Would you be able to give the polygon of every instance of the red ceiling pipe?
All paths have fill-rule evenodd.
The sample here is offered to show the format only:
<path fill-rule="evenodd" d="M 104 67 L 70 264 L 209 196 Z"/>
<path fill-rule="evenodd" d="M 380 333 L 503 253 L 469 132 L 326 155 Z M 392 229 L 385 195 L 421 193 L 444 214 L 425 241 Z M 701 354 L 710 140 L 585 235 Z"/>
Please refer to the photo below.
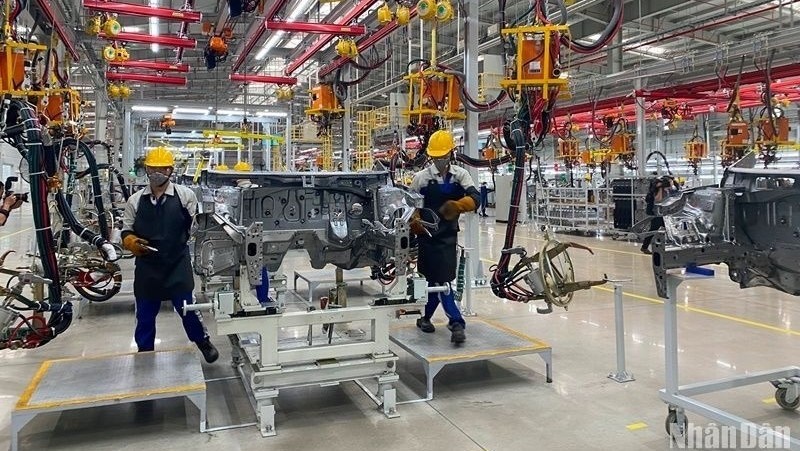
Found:
<path fill-rule="evenodd" d="M 290 75 L 317 53 L 327 44 L 333 39 L 333 35 L 321 36 L 304 52 L 294 61 L 288 65 L 285 71 L 285 75 Z M 350 23 L 361 15 L 377 2 L 377 0 L 363 0 L 357 4 L 343 17 L 334 23 L 340 25 Z"/>
<path fill-rule="evenodd" d="M 110 40 L 126 42 L 152 44 L 158 44 L 171 47 L 184 48 L 195 48 L 197 44 L 197 40 L 190 38 L 181 38 L 173 36 L 153 36 L 148 34 L 138 33 L 120 32 L 119 34 L 113 37 L 108 36 L 103 33 L 99 33 L 99 37 Z"/>
<path fill-rule="evenodd" d="M 623 51 L 628 51 L 636 49 L 646 45 L 650 45 L 681 36 L 724 24 L 736 20 L 740 20 L 754 15 L 772 10 L 785 5 L 789 5 L 800 0 L 792 0 L 788 3 L 783 5 L 779 4 L 774 4 L 758 10 L 745 13 L 741 15 L 721 19 L 703 25 L 698 27 L 682 30 L 641 43 L 634 43 L 628 46 L 623 46 Z M 570 64 L 577 66 L 588 63 L 606 59 L 605 53 L 598 56 L 593 56 L 583 60 L 576 60 Z"/>
<path fill-rule="evenodd" d="M 330 34 L 354 36 L 359 36 L 366 33 L 366 27 L 362 25 L 356 25 L 352 26 L 335 24 L 323 23 L 295 22 L 273 21 L 268 21 L 264 22 L 267 30 L 280 30 L 290 32 Z"/>
<path fill-rule="evenodd" d="M 200 23 L 202 19 L 202 13 L 198 11 L 182 10 L 167 8 L 117 2 L 113 2 L 96 0 L 83 0 L 83 6 L 88 9 L 109 13 L 116 13 L 121 15 L 145 17 L 156 17 L 164 19 L 196 23 Z"/>
<path fill-rule="evenodd" d="M 174 64 L 162 62 L 134 60 L 127 61 L 117 61 L 109 62 L 109 66 L 114 67 L 122 67 L 142 69 L 146 69 L 169 72 L 173 72 L 188 73 L 190 68 L 188 64 Z"/>
<path fill-rule="evenodd" d="M 289 0 L 275 0 L 272 5 L 267 11 L 265 15 L 265 21 L 261 21 L 257 23 L 257 30 L 252 33 L 243 50 L 238 56 L 232 67 L 232 72 L 236 72 L 239 69 L 253 49 L 266 32 L 265 22 L 272 19 Z"/>
<path fill-rule="evenodd" d="M 297 78 L 295 77 L 274 76 L 268 75 L 244 74 L 231 74 L 229 78 L 231 81 L 275 84 L 284 85 L 293 85 L 297 84 Z"/>
<path fill-rule="evenodd" d="M 360 52 L 363 52 L 382 40 L 398 28 L 400 28 L 396 21 L 392 21 L 376 32 L 358 42 L 357 46 Z M 338 58 L 326 66 L 319 70 L 318 76 L 323 77 L 345 64 L 348 59 L 343 57 L 338 57 Z M 415 6 L 410 12 L 410 18 L 414 18 L 417 14 Z"/>
<path fill-rule="evenodd" d="M 637 95 L 653 100 L 677 96 L 682 92 L 690 91 L 695 92 L 716 91 L 720 85 L 720 81 L 716 77 L 706 80 L 684 84 L 670 88 L 663 88 L 652 91 L 642 90 L 637 92 Z M 772 79 L 777 79 L 800 75 L 800 64 L 791 64 L 772 68 Z M 593 101 L 580 104 L 559 107 L 554 114 L 560 116 L 569 113 L 575 114 L 592 111 Z M 615 107 L 632 100 L 630 96 L 621 96 L 597 101 L 596 110 Z M 755 71 L 741 74 L 741 85 L 763 82 L 765 77 L 764 71 Z M 732 74 L 723 78 L 721 87 L 732 88 L 739 74 Z"/>
<path fill-rule="evenodd" d="M 180 77 L 156 75 L 151 74 L 131 73 L 105 72 L 106 79 L 110 81 L 134 81 L 158 84 L 164 84 L 180 86 L 186 86 L 187 80 L 185 77 Z"/>
<path fill-rule="evenodd" d="M 50 4 L 51 0 L 37 0 L 38 5 L 54 28 L 60 39 L 64 44 L 74 61 L 80 60 L 80 56 L 75 46 L 74 39 L 68 36 L 62 24 L 58 21 L 51 8 Z"/>

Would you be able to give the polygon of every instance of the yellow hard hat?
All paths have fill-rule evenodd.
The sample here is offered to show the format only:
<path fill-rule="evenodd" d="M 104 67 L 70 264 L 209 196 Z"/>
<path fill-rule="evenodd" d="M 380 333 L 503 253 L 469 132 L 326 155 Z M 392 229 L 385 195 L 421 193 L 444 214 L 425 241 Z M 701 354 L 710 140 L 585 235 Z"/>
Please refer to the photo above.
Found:
<path fill-rule="evenodd" d="M 151 150 L 147 155 L 144 162 L 145 166 L 158 167 L 170 167 L 174 166 L 174 154 L 166 148 L 161 146 L 159 146 Z"/>
<path fill-rule="evenodd" d="M 428 141 L 427 150 L 428 156 L 432 158 L 439 158 L 445 156 L 455 148 L 455 143 L 454 138 L 451 132 L 446 130 L 440 130 L 433 133 Z"/>

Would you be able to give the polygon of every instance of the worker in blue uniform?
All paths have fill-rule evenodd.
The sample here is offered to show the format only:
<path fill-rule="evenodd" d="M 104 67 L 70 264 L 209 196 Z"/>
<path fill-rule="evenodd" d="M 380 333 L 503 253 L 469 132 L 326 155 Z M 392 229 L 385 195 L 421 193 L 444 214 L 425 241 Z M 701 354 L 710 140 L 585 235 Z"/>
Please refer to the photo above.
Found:
<path fill-rule="evenodd" d="M 153 351 L 156 337 L 156 317 L 163 301 L 170 300 L 179 315 L 188 338 L 197 345 L 207 362 L 211 363 L 217 360 L 219 354 L 207 335 L 198 311 L 183 312 L 184 302 L 193 303 L 194 280 L 188 245 L 192 226 L 197 209 L 197 199 L 193 191 L 187 187 L 170 183 L 170 177 L 174 169 L 174 155 L 167 149 L 159 146 L 148 153 L 144 163 L 149 181 L 149 185 L 130 196 L 125 208 L 122 233 L 123 245 L 135 255 L 134 291 L 136 311 L 135 341 L 140 352 Z"/>
<path fill-rule="evenodd" d="M 465 342 L 465 322 L 456 301 L 451 282 L 455 279 L 458 264 L 457 257 L 457 234 L 459 230 L 458 221 L 460 214 L 476 211 L 479 199 L 479 193 L 470 174 L 463 168 L 451 164 L 455 142 L 452 134 L 444 129 L 432 134 L 428 142 L 426 151 L 433 164 L 417 173 L 410 186 L 412 190 L 424 196 L 424 209 L 420 210 L 420 220 L 429 223 L 435 222 L 433 215 L 437 215 L 439 222 L 436 230 L 427 230 L 418 222 L 412 222 L 412 229 L 418 237 L 418 249 L 417 270 L 424 275 L 430 287 L 446 287 L 446 291 L 429 293 L 423 317 L 417 320 L 417 325 L 423 332 L 430 333 L 436 332 L 431 319 L 437 307 L 441 304 L 448 319 L 448 327 L 451 332 L 451 341 L 457 344 Z"/>

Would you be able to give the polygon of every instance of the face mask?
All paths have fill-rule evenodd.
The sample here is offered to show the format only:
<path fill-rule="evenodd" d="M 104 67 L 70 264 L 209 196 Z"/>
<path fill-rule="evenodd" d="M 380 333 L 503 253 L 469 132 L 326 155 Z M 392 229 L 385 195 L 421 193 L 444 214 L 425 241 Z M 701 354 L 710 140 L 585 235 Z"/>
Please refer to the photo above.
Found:
<path fill-rule="evenodd" d="M 147 174 L 149 181 L 156 186 L 161 186 L 165 184 L 169 181 L 169 176 L 166 175 L 159 172 L 153 172 Z"/>
<path fill-rule="evenodd" d="M 450 163 L 449 159 L 434 159 L 433 162 L 437 170 L 440 174 L 442 174 L 446 173 L 446 172 L 449 167 Z"/>

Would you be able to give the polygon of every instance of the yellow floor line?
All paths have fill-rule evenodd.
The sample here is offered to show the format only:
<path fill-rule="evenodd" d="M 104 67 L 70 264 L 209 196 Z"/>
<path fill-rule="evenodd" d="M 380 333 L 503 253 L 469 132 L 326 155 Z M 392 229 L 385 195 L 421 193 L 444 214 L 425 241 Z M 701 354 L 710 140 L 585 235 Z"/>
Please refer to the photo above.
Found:
<path fill-rule="evenodd" d="M 754 327 L 764 329 L 783 334 L 787 334 L 795 336 L 800 336 L 800 331 L 776 326 L 732 315 L 724 314 L 714 311 L 696 307 L 678 305 L 678 308 L 684 311 L 701 314 L 727 320 Z M 623 291 L 623 295 L 632 298 L 663 305 L 663 300 L 642 295 L 629 292 Z M 608 288 L 601 286 L 595 286 L 591 288 L 593 289 L 613 293 L 613 289 Z M 491 264 L 497 264 L 497 262 L 489 259 L 481 258 L 481 261 Z"/>
<path fill-rule="evenodd" d="M 24 408 L 29 402 L 44 376 L 50 368 L 52 361 L 44 361 L 41 365 L 19 399 L 16 405 L 16 409 Z"/>
<path fill-rule="evenodd" d="M 646 423 L 642 422 L 636 422 L 626 426 L 626 428 L 630 431 L 634 431 L 642 429 L 649 427 Z"/>
<path fill-rule="evenodd" d="M 770 397 L 768 398 L 762 399 L 762 403 L 769 404 L 777 404 L 777 402 L 774 397 Z"/>
<path fill-rule="evenodd" d="M 15 232 L 0 236 L 0 240 L 3 239 L 5 239 L 18 234 L 26 232 L 32 229 L 32 227 L 28 227 L 28 228 L 20 230 Z"/>
<path fill-rule="evenodd" d="M 733 315 L 724 314 L 710 310 L 696 307 L 678 305 L 679 310 L 702 314 L 728 320 L 758 328 L 796 336 L 800 336 L 800 331 L 771 325 L 764 323 L 747 319 Z M 622 291 L 625 296 L 660 304 L 664 304 L 663 300 Z M 592 288 L 608 292 L 613 292 L 613 289 L 602 287 L 592 287 Z"/>

